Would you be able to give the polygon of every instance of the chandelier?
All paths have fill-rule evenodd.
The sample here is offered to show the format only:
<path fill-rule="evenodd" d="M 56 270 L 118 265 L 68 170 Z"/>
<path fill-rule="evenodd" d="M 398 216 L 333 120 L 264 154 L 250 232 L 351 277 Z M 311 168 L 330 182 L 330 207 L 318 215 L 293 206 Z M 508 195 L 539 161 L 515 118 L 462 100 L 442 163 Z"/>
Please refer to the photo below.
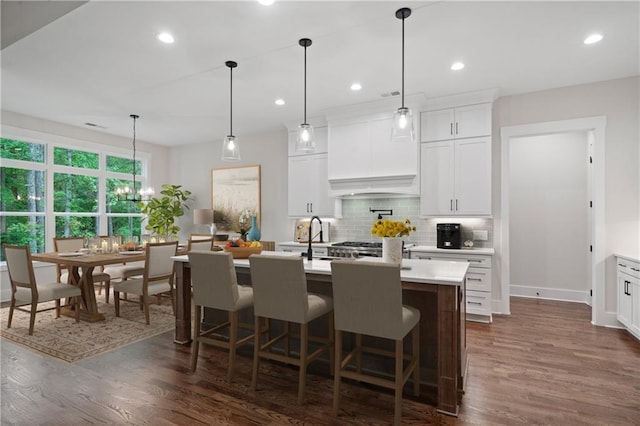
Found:
<path fill-rule="evenodd" d="M 134 113 L 129 116 L 133 119 L 133 142 L 132 177 L 132 187 L 126 186 L 116 188 L 116 196 L 118 201 L 140 202 L 149 200 L 154 194 L 154 190 L 150 188 L 145 189 L 141 188 L 136 191 L 136 120 L 140 117 Z"/>

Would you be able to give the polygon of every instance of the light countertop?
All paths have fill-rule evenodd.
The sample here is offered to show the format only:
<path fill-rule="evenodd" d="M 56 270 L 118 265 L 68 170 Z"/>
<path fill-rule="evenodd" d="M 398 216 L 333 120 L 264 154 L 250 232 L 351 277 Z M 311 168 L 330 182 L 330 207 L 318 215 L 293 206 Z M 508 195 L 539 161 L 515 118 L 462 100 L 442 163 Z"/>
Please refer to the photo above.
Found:
<path fill-rule="evenodd" d="M 401 277 L 402 281 L 410 282 L 452 285 L 458 286 L 462 284 L 468 269 L 469 263 L 448 261 L 432 260 L 404 259 L 402 261 Z M 314 274 L 331 275 L 331 260 L 315 260 L 309 261 L 303 259 L 305 272 Z M 300 257 L 299 253 L 263 251 L 262 254 L 282 256 L 291 256 Z M 249 268 L 249 259 L 234 259 L 234 265 L 237 267 Z M 357 259 L 356 261 L 367 262 L 382 262 L 382 258 L 374 258 L 369 257 Z M 188 255 L 171 257 L 174 260 L 180 262 L 188 262 Z"/>
<path fill-rule="evenodd" d="M 303 243 L 295 241 L 287 241 L 285 242 L 277 242 L 276 245 L 298 246 L 301 247 L 308 247 L 308 242 Z M 312 247 L 328 247 L 335 243 L 336 242 L 325 242 L 321 243 L 317 242 L 312 242 Z"/>
<path fill-rule="evenodd" d="M 618 254 L 619 253 L 614 253 L 614 257 L 615 256 L 619 258 L 627 260 L 627 261 L 640 263 L 640 259 L 639 258 L 635 258 L 624 255 Z"/>
<path fill-rule="evenodd" d="M 435 246 L 417 245 L 408 249 L 410 251 L 422 252 L 437 253 L 443 253 L 457 255 L 455 254 L 464 255 L 470 255 L 474 254 L 483 255 L 494 255 L 496 251 L 492 248 L 483 248 L 477 247 L 454 249 L 442 249 Z"/>

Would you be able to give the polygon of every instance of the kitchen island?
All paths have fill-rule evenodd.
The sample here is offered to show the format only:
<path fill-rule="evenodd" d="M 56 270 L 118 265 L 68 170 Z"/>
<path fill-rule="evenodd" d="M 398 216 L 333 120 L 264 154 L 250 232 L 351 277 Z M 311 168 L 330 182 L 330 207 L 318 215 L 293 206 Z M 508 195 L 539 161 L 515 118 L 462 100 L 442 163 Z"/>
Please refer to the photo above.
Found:
<path fill-rule="evenodd" d="M 401 274 L 403 293 L 403 303 L 416 307 L 421 311 L 420 329 L 421 395 L 420 400 L 437 406 L 438 411 L 451 415 L 457 415 L 459 404 L 463 393 L 466 364 L 465 307 L 464 297 L 468 264 L 457 262 L 403 259 Z M 191 341 L 191 303 L 190 272 L 187 255 L 174 257 L 176 268 L 176 320 L 175 343 L 188 345 Z M 331 293 L 331 268 L 330 261 L 322 260 L 303 261 L 310 291 Z M 250 284 L 250 272 L 248 259 L 234 259 L 239 283 Z M 299 256 L 299 253 L 271 252 L 262 253 L 289 256 Z M 365 260 L 372 261 L 372 257 Z"/>

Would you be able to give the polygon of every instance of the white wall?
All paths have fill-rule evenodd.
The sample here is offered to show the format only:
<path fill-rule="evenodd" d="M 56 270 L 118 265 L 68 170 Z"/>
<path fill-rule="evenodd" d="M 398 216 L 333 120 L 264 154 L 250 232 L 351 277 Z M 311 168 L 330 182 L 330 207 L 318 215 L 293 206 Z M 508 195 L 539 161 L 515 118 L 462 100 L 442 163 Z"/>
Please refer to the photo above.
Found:
<path fill-rule="evenodd" d="M 588 255 L 588 213 L 587 170 L 588 160 L 587 149 L 588 137 L 585 131 L 557 134 L 512 138 L 510 144 L 509 196 L 510 276 L 511 294 L 578 301 L 588 301 L 587 296 L 590 289 Z"/>
<path fill-rule="evenodd" d="M 605 207 L 606 227 L 605 232 L 607 264 L 606 275 L 605 309 L 612 312 L 616 310 L 616 285 L 614 252 L 637 258 L 640 256 L 640 187 L 639 76 L 628 78 L 549 90 L 499 98 L 493 106 L 493 202 L 495 241 L 499 241 L 501 229 L 500 212 L 501 208 L 500 159 L 501 146 L 500 131 L 501 127 L 570 119 L 602 116 L 606 116 L 605 167 Z M 500 259 L 501 247 L 497 244 L 495 249 Z"/>
<path fill-rule="evenodd" d="M 194 197 L 193 208 L 211 208 L 211 169 L 260 164 L 261 171 L 261 239 L 269 241 L 291 241 L 294 227 L 287 217 L 287 179 L 288 175 L 287 146 L 288 136 L 284 125 L 281 131 L 259 135 L 246 136 L 238 135 L 242 160 L 238 162 L 225 162 L 220 159 L 223 134 L 213 142 L 190 145 L 172 148 L 170 152 L 170 179 L 172 183 L 181 185 L 192 192 Z M 181 227 L 180 240 L 186 240 L 191 232 L 205 232 L 201 225 L 193 225 L 192 213 L 188 212 L 179 222 Z"/>

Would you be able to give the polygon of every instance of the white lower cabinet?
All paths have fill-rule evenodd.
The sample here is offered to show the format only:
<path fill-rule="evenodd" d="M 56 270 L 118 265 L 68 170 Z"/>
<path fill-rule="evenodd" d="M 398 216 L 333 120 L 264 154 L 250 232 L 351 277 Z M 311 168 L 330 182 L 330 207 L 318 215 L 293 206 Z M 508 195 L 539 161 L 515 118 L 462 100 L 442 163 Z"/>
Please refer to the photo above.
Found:
<path fill-rule="evenodd" d="M 636 338 L 640 339 L 640 262 L 623 256 L 616 256 L 618 292 L 618 310 L 617 317 L 618 321 L 624 325 L 630 333 L 632 333 Z"/>
<path fill-rule="evenodd" d="M 492 255 L 480 255 L 456 252 L 448 253 L 415 250 L 411 249 L 410 256 L 413 259 L 442 260 L 447 261 L 468 262 L 470 265 L 467 275 L 466 288 L 466 317 L 467 321 L 485 322 L 489 323 L 492 322 Z"/>
<path fill-rule="evenodd" d="M 308 248 L 308 244 L 292 242 L 291 243 L 283 242 L 276 244 L 276 251 L 291 252 L 303 253 L 307 253 Z M 331 243 L 321 244 L 313 243 L 312 248 L 314 256 L 327 256 L 328 251 L 328 247 Z"/>

